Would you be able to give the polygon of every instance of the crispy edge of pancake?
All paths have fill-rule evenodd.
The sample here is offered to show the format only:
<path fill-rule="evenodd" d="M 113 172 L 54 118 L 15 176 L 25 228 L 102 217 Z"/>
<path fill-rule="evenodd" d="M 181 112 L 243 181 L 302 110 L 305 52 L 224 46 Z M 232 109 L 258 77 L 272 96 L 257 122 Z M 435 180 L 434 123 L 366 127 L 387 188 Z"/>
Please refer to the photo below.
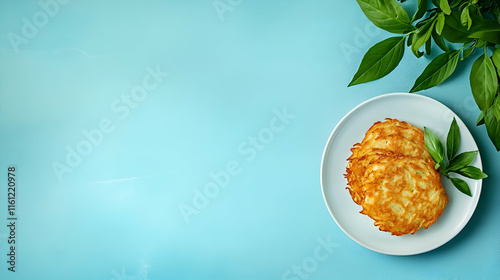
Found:
<path fill-rule="evenodd" d="M 441 176 L 432 166 L 431 160 L 400 156 L 380 162 L 375 163 L 369 168 L 365 186 L 365 196 L 361 205 L 363 209 L 360 213 L 368 216 L 374 220 L 374 224 L 382 231 L 386 231 L 397 236 L 414 233 L 423 227 L 426 229 L 440 217 L 449 199 L 441 183 Z M 392 208 L 400 209 L 403 213 L 398 215 Z M 387 182 L 399 177 L 399 181 L 393 182 Z M 389 172 L 383 167 L 389 165 Z M 381 181 L 387 183 L 380 185 Z"/>

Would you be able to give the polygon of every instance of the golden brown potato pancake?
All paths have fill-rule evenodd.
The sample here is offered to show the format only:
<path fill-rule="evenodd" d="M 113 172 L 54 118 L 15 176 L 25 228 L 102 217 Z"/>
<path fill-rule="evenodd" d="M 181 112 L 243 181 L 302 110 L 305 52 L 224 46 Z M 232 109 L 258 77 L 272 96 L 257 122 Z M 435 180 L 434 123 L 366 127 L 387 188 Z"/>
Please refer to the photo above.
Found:
<path fill-rule="evenodd" d="M 356 143 L 351 150 L 352 154 L 348 159 L 345 176 L 348 182 L 347 188 L 354 202 L 363 207 L 362 214 L 366 214 L 373 219 L 380 230 L 390 232 L 394 235 L 412 234 L 422 227 L 427 228 L 440 216 L 447 202 L 448 198 L 442 185 L 440 175 L 434 168 L 435 164 L 426 150 L 423 131 L 413 125 L 394 119 L 387 119 L 383 122 L 376 122 L 367 132 L 361 143 Z"/>

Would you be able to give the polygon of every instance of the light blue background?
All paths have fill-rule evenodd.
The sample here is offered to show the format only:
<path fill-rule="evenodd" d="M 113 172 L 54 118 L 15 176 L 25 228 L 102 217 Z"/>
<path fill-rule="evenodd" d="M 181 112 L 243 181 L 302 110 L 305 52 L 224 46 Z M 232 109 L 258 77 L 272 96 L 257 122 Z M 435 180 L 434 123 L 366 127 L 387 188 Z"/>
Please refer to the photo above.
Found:
<path fill-rule="evenodd" d="M 384 93 L 408 91 L 431 58 L 416 59 L 408 49 L 399 67 L 387 77 L 371 83 L 346 88 L 369 46 L 392 35 L 373 27 L 354 1 L 310 1 L 288 0 L 114 1 L 74 0 L 65 2 L 1 0 L 0 5 L 0 170 L 3 185 L 0 189 L 0 279 L 327 279 L 498 279 L 500 275 L 500 196 L 498 167 L 500 156 L 488 139 L 484 127 L 475 127 L 478 112 L 469 89 L 468 76 L 471 62 L 460 63 L 456 73 L 442 85 L 421 93 L 442 102 L 456 112 L 469 127 L 479 146 L 487 178 L 476 212 L 464 230 L 450 242 L 433 251 L 416 256 L 396 257 L 373 252 L 357 244 L 343 233 L 328 213 L 321 192 L 319 176 L 322 152 L 330 133 L 343 116 L 361 102 Z M 17 260 L 15 273 L 7 271 L 7 166 L 17 167 Z M 66 165 L 67 148 L 74 149 L 87 139 L 83 131 L 95 131 L 103 120 L 113 127 L 60 181 L 53 167 L 54 162 Z M 192 206 L 198 192 L 214 179 L 209 174 L 224 171 L 228 162 L 239 171 L 197 213 L 184 219 L 179 209 L 185 205 Z M 124 104 L 120 98 L 127 96 L 149 76 L 148 67 L 165 75 L 140 103 L 125 116 L 115 111 Z M 12 33 L 22 36 L 27 20 L 41 25 L 18 45 L 11 43 Z M 277 118 L 276 111 L 287 112 L 289 119 L 273 132 L 270 122 Z M 260 134 L 268 142 L 256 149 L 249 142 Z M 44 8 L 40 3 L 59 3 L 49 7 L 54 14 L 43 19 Z M 303 275 L 287 273 L 295 266 L 302 267 Z M 218 14 L 217 3 L 230 8 Z M 406 1 L 410 11 L 415 1 Z"/>

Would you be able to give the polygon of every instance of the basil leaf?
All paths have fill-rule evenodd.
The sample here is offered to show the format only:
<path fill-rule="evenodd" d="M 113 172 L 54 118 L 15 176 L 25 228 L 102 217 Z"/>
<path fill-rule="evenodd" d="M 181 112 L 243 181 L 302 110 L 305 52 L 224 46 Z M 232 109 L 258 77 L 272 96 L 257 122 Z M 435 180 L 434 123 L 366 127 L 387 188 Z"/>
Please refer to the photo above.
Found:
<path fill-rule="evenodd" d="M 467 32 L 471 33 L 467 36 L 470 38 L 476 38 L 480 39 L 496 44 L 500 44 L 500 24 L 493 20 L 488 19 L 481 16 L 481 12 L 477 14 L 475 13 L 470 14 L 473 23 L 469 31 Z"/>
<path fill-rule="evenodd" d="M 458 50 L 456 51 L 450 51 L 442 54 L 434 58 L 424 70 L 422 74 L 418 77 L 415 83 L 410 91 L 411 93 L 430 88 L 437 85 L 441 83 L 445 80 L 455 71 L 460 55 L 460 51 Z"/>
<path fill-rule="evenodd" d="M 418 0 L 417 10 L 411 20 L 411 22 L 413 22 L 421 18 L 427 11 L 427 5 L 428 1 L 426 0 Z"/>
<path fill-rule="evenodd" d="M 449 171 L 455 171 L 460 169 L 470 164 L 474 159 L 478 151 L 468 151 L 470 152 L 465 152 L 458 155 L 449 162 L 447 169 Z"/>
<path fill-rule="evenodd" d="M 450 161 L 454 158 L 458 151 L 461 139 L 459 128 L 455 118 L 453 118 L 453 120 L 451 124 L 448 132 L 446 144 L 447 146 L 446 152 L 447 150 L 447 157 Z"/>
<path fill-rule="evenodd" d="M 493 63 L 489 57 L 485 53 L 476 60 L 472 66 L 470 76 L 470 84 L 473 96 L 475 101 L 479 108 L 483 111 L 489 108 L 493 102 L 496 93 L 498 88 L 498 83 L 497 74 Z"/>
<path fill-rule="evenodd" d="M 423 46 L 429 39 L 433 30 L 435 22 L 435 21 L 431 20 L 417 30 L 414 34 L 412 42 L 411 50 L 416 57 L 420 57 L 422 56 L 420 52 L 419 53 L 419 48 Z"/>
<path fill-rule="evenodd" d="M 437 34 L 436 31 L 433 31 L 431 35 L 435 42 L 438 47 L 445 52 L 448 52 L 449 50 L 444 41 L 443 37 Z"/>
<path fill-rule="evenodd" d="M 439 7 L 446 15 L 450 15 L 451 13 L 451 9 L 449 5 L 448 0 L 439 0 Z"/>
<path fill-rule="evenodd" d="M 466 166 L 454 172 L 461 175 L 465 177 L 477 180 L 487 178 L 488 176 L 478 168 L 473 166 Z"/>
<path fill-rule="evenodd" d="M 376 26 L 387 31 L 392 33 L 403 34 L 409 31 L 415 28 L 410 24 L 410 20 L 408 14 L 400 4 L 393 0 L 356 0 L 366 17 Z"/>
<path fill-rule="evenodd" d="M 425 44 L 425 51 L 427 55 L 430 55 L 431 53 L 432 48 L 431 41 L 432 40 L 427 40 Z"/>
<path fill-rule="evenodd" d="M 444 27 L 445 22 L 445 18 L 444 13 L 439 13 L 437 17 L 436 24 L 436 33 L 440 35 L 441 35 L 442 31 Z"/>
<path fill-rule="evenodd" d="M 481 111 L 479 116 L 478 117 L 476 124 L 478 126 L 483 125 L 485 124 L 484 115 L 485 117 L 485 112 L 483 111 Z"/>
<path fill-rule="evenodd" d="M 388 74 L 395 69 L 403 57 L 404 51 L 404 37 L 391 37 L 380 42 L 371 47 L 364 56 L 358 69 L 352 80 L 348 86 L 364 83 L 378 79 Z"/>
<path fill-rule="evenodd" d="M 490 139 L 493 143 L 497 151 L 500 151 L 500 121 L 498 121 L 494 114 L 494 112 L 492 108 L 491 108 L 486 111 L 484 119 L 488 135 Z"/>
<path fill-rule="evenodd" d="M 498 122 L 499 120 L 500 122 L 500 97 L 497 97 L 494 102 L 493 107 L 494 114 Z"/>
<path fill-rule="evenodd" d="M 467 31 L 468 30 L 470 29 L 472 24 L 472 20 L 469 13 L 469 6 L 467 6 L 462 10 L 460 20 L 462 25 L 467 27 Z"/>
<path fill-rule="evenodd" d="M 442 166 L 443 164 L 444 156 L 445 154 L 443 145 L 437 136 L 431 131 L 425 127 L 424 128 L 424 139 L 427 150 L 429 153 L 431 157 L 437 164 L 437 166 Z"/>
<path fill-rule="evenodd" d="M 442 36 L 448 41 L 452 43 L 466 43 L 470 41 L 469 34 L 466 28 L 461 24 L 458 13 L 453 13 L 450 15 L 445 17 L 445 24 L 442 31 Z"/>
<path fill-rule="evenodd" d="M 475 44 L 473 44 L 471 45 L 465 49 L 463 50 L 462 55 L 462 59 L 460 60 L 464 60 L 468 58 L 472 53 L 475 49 Z"/>
<path fill-rule="evenodd" d="M 497 72 L 500 77 L 500 48 L 496 48 L 493 53 L 492 56 L 492 60 L 494 64 L 496 67 Z"/>
<path fill-rule="evenodd" d="M 450 8 L 454 8 L 459 5 L 462 0 L 453 0 L 451 4 L 450 3 Z"/>
<path fill-rule="evenodd" d="M 465 194 L 469 196 L 472 196 L 470 189 L 467 183 L 461 179 L 457 178 L 450 178 L 451 181 L 454 186 L 460 191 Z"/>

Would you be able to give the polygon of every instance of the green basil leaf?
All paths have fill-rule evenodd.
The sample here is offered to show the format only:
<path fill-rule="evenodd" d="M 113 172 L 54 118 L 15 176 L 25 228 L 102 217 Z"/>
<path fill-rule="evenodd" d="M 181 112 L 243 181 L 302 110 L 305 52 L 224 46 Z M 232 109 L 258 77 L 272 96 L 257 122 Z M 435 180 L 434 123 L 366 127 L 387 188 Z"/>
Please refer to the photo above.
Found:
<path fill-rule="evenodd" d="M 478 126 L 483 125 L 485 124 L 484 115 L 485 117 L 485 112 L 483 111 L 481 111 L 479 116 L 478 117 L 476 124 Z"/>
<path fill-rule="evenodd" d="M 494 114 L 493 108 L 491 108 L 486 111 L 484 119 L 488 135 L 490 139 L 494 145 L 497 151 L 500 151 L 500 121 L 498 121 Z"/>
<path fill-rule="evenodd" d="M 460 19 L 458 13 L 453 13 L 450 15 L 445 17 L 445 24 L 442 31 L 442 36 L 448 41 L 452 43 L 465 43 L 470 42 L 469 33 L 465 26 L 461 25 Z"/>
<path fill-rule="evenodd" d="M 450 15 L 451 13 L 451 9 L 449 5 L 448 0 L 439 0 L 439 7 L 446 15 Z"/>
<path fill-rule="evenodd" d="M 467 183 L 461 179 L 457 178 L 450 178 L 450 179 L 452 183 L 458 190 L 467 195 L 472 197 L 472 195 L 469 187 Z"/>
<path fill-rule="evenodd" d="M 447 144 L 447 150 L 446 148 L 447 153 L 447 157 L 450 161 L 454 158 L 458 151 L 461 139 L 459 128 L 455 118 L 453 118 L 453 120 L 451 124 L 448 132 L 446 144 Z"/>
<path fill-rule="evenodd" d="M 404 37 L 391 37 L 376 44 L 368 50 L 362 60 L 358 70 L 349 84 L 349 86 L 364 83 L 378 79 L 388 74 L 395 69 L 403 57 L 404 51 Z"/>
<path fill-rule="evenodd" d="M 462 0 L 453 0 L 451 4 L 450 3 L 450 8 L 454 8 L 458 6 Z"/>
<path fill-rule="evenodd" d="M 442 166 L 445 154 L 443 145 L 439 138 L 431 131 L 428 128 L 424 127 L 424 139 L 427 150 L 429 153 L 431 157 L 438 165 Z"/>
<path fill-rule="evenodd" d="M 496 93 L 498 88 L 498 83 L 497 74 L 493 63 L 489 57 L 485 53 L 476 60 L 472 66 L 469 79 L 472 92 L 475 101 L 479 108 L 483 111 L 489 108 L 492 104 Z"/>
<path fill-rule="evenodd" d="M 500 77 L 500 48 L 496 48 L 493 53 L 492 56 L 492 60 L 494 64 L 496 67 L 497 72 Z"/>
<path fill-rule="evenodd" d="M 417 30 L 414 34 L 412 43 L 411 50 L 414 54 L 417 57 L 421 57 L 421 53 L 419 52 L 419 48 L 423 46 L 430 38 L 435 23 L 436 22 L 431 20 Z"/>
<path fill-rule="evenodd" d="M 475 48 L 483 48 L 487 46 L 488 44 L 488 42 L 480 39 L 475 39 L 477 40 L 475 46 Z"/>
<path fill-rule="evenodd" d="M 472 24 L 472 20 L 469 13 L 469 6 L 467 6 L 462 10 L 460 20 L 461 18 L 461 23 L 462 25 L 467 27 L 467 31 L 468 30 L 470 29 Z"/>
<path fill-rule="evenodd" d="M 376 26 L 387 31 L 392 33 L 403 34 L 409 31 L 415 28 L 410 24 L 410 20 L 408 14 L 400 4 L 395 1 L 391 0 L 356 0 L 366 17 Z"/>
<path fill-rule="evenodd" d="M 463 176 L 469 178 L 477 180 L 487 178 L 488 176 L 478 168 L 473 166 L 466 166 L 454 172 Z"/>
<path fill-rule="evenodd" d="M 427 42 L 426 40 L 425 47 L 425 51 L 427 55 L 430 55 L 431 53 L 432 47 L 431 42 L 433 41 L 429 40 Z"/>
<path fill-rule="evenodd" d="M 493 107 L 494 114 L 498 122 L 499 120 L 500 122 L 500 96 L 496 96 L 498 97 L 496 98 L 492 107 Z"/>
<path fill-rule="evenodd" d="M 462 59 L 460 60 L 464 60 L 468 58 L 472 53 L 475 49 L 475 44 L 473 44 L 471 45 L 465 49 L 463 50 L 462 55 Z"/>
<path fill-rule="evenodd" d="M 427 11 L 427 5 L 428 1 L 426 0 L 418 0 L 417 10 L 411 20 L 411 22 L 413 22 L 421 18 Z"/>
<path fill-rule="evenodd" d="M 468 38 L 476 38 L 481 39 L 494 44 L 500 44 L 500 24 L 493 20 L 481 17 L 481 13 L 474 13 L 470 14 L 472 21 L 472 26 L 468 31 L 469 33 Z"/>
<path fill-rule="evenodd" d="M 478 151 L 469 151 L 467 152 L 461 153 L 451 160 L 448 164 L 447 170 L 450 171 L 455 171 L 460 169 L 470 164 L 474 159 Z"/>
<path fill-rule="evenodd" d="M 451 51 L 441 54 L 433 59 L 418 78 L 410 91 L 411 93 L 430 88 L 437 85 L 441 83 L 445 80 L 455 71 L 460 55 L 460 50 Z"/>
<path fill-rule="evenodd" d="M 442 31 L 444 27 L 445 22 L 445 18 L 444 13 L 438 13 L 437 19 L 436 22 L 436 33 L 440 35 L 442 34 Z"/>
<path fill-rule="evenodd" d="M 434 41 L 439 48 L 445 52 L 448 52 L 449 50 L 444 41 L 443 37 L 439 35 L 438 35 L 436 31 L 433 31 L 431 35 L 434 40 Z"/>

